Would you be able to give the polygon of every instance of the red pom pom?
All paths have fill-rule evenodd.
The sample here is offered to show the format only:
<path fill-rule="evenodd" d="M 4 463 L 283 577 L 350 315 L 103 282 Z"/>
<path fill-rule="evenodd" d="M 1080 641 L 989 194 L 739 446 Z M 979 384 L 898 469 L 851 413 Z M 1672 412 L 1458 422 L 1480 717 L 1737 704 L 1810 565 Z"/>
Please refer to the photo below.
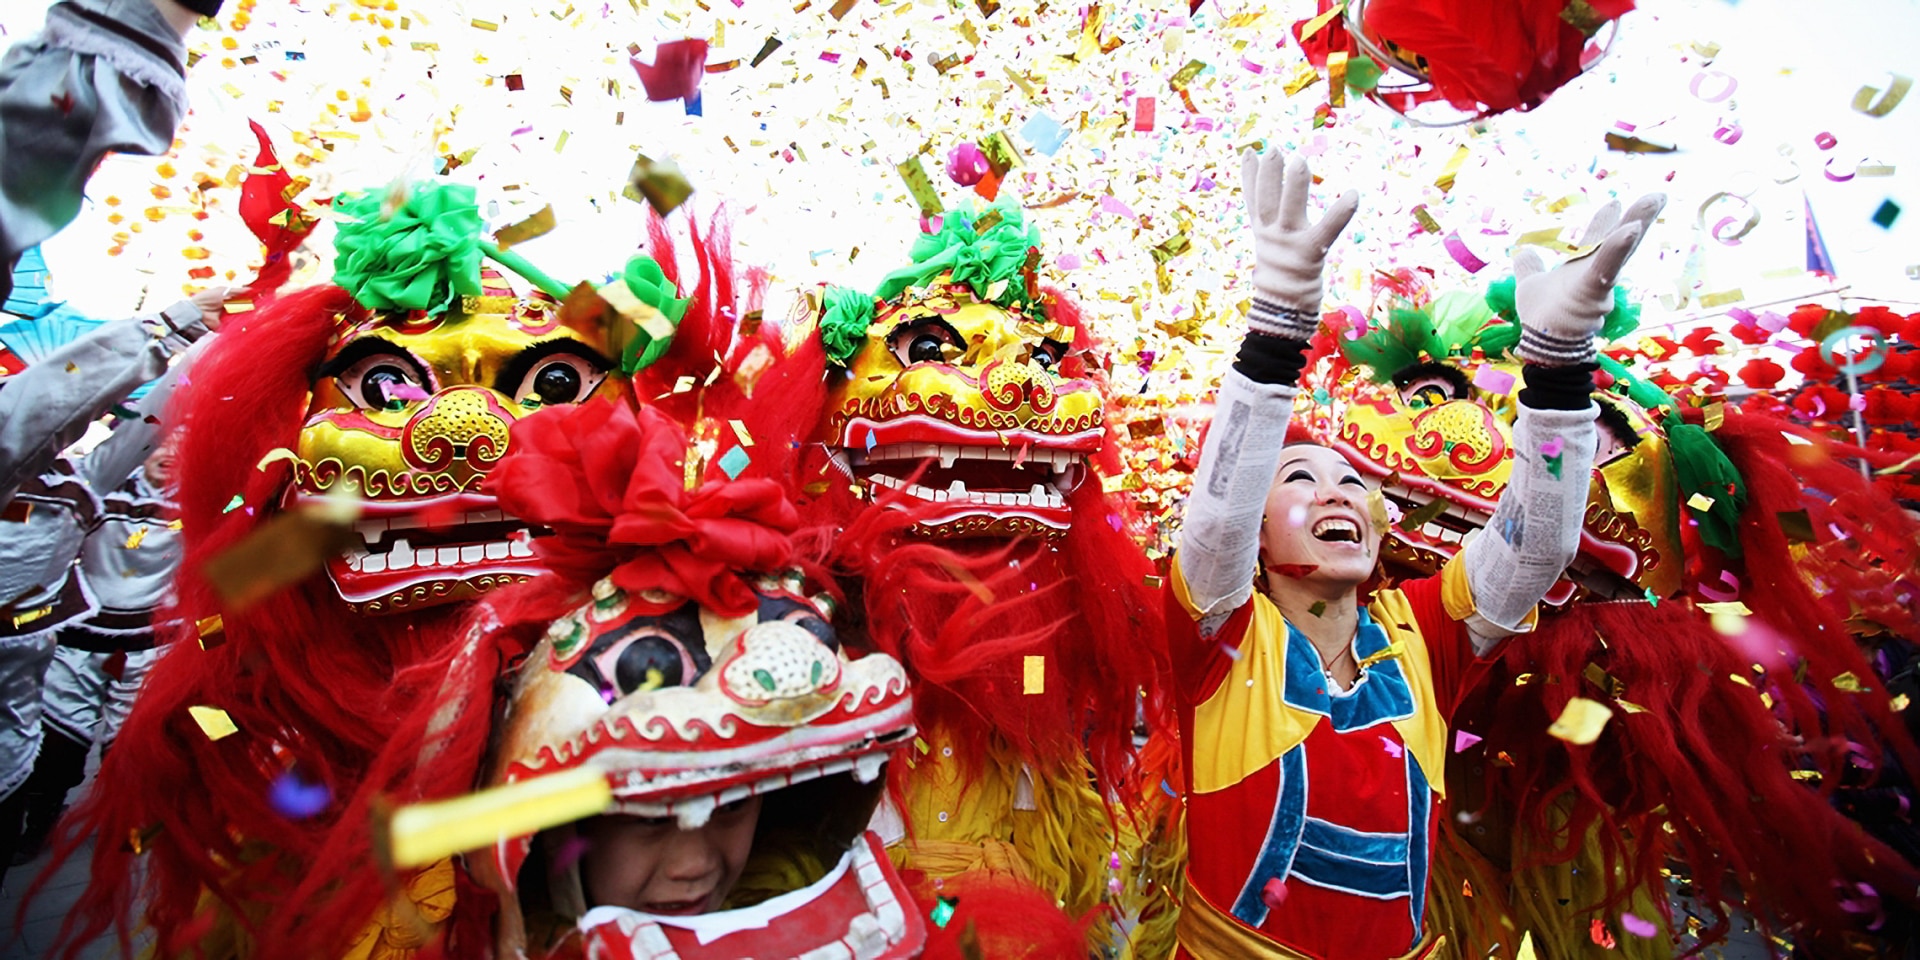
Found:
<path fill-rule="evenodd" d="M 1778 364 L 1766 358 L 1756 358 L 1749 361 L 1740 368 L 1737 375 L 1744 384 L 1756 390 L 1770 390 L 1784 378 L 1786 370 Z"/>
<path fill-rule="evenodd" d="M 1789 328 L 1803 337 L 1811 338 L 1813 331 L 1828 315 L 1828 308 L 1815 304 L 1805 304 L 1796 308 L 1789 316 Z"/>
<path fill-rule="evenodd" d="M 1707 356 L 1715 354 L 1724 346 L 1724 342 L 1714 336 L 1715 332 L 1710 328 L 1702 326 L 1689 332 L 1680 343 L 1695 355 L 1700 356 Z"/>
<path fill-rule="evenodd" d="M 1826 379 L 1837 375 L 1837 370 L 1822 359 L 1816 347 L 1809 347 L 1801 350 L 1791 361 L 1792 368 L 1810 379 Z"/>

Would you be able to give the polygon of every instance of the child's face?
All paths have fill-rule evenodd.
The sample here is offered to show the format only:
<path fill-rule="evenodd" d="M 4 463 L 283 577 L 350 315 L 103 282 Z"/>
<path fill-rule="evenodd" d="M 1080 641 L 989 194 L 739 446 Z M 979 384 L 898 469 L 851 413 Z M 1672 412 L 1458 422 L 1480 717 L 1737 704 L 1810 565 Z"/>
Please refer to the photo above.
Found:
<path fill-rule="evenodd" d="M 755 796 L 716 809 L 705 826 L 696 830 L 679 830 L 674 818 L 645 818 L 629 816 L 602 816 L 585 821 L 579 828 L 588 845 L 580 864 L 590 904 L 616 906 L 659 915 L 696 915 L 718 910 L 740 876 L 751 849 L 762 801 Z"/>

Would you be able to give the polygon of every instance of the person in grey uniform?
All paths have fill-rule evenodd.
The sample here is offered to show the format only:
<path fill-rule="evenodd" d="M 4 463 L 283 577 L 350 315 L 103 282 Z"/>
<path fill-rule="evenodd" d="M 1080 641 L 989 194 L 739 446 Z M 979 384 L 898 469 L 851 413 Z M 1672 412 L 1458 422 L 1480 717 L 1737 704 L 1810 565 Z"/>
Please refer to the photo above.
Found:
<path fill-rule="evenodd" d="M 143 469 L 149 462 L 164 470 L 160 413 L 190 362 L 183 357 L 108 438 L 83 457 L 59 457 L 50 469 L 24 484 L 15 496 L 16 519 L 0 524 L 0 595 L 11 599 L 0 611 L 0 870 L 11 864 L 30 800 L 23 786 L 34 769 L 46 735 L 42 721 L 47 679 L 61 636 L 83 637 L 128 631 L 137 616 L 156 607 L 177 562 L 178 546 L 159 489 Z M 84 721 L 85 710 L 65 709 L 64 692 L 55 696 L 56 712 L 91 743 L 94 724 Z M 63 666 L 63 689 L 84 696 L 81 686 Z M 139 644 L 139 630 L 121 638 Z"/>
<path fill-rule="evenodd" d="M 43 30 L 11 46 L 0 59 L 0 301 L 11 291 L 13 267 L 21 255 L 68 225 L 79 212 L 86 182 L 106 153 L 161 155 L 170 149 L 178 123 L 186 110 L 184 37 L 200 17 L 217 14 L 221 0 L 64 0 L 49 6 Z M 49 468 L 58 454 L 139 385 L 163 373 L 168 358 L 218 324 L 224 291 L 212 290 L 153 315 L 106 325 L 0 385 L 0 507 L 6 507 L 20 486 Z"/>
<path fill-rule="evenodd" d="M 169 599 L 182 548 L 174 504 L 166 496 L 175 457 L 171 436 L 119 487 L 102 495 L 100 519 L 83 543 L 75 575 L 98 606 L 94 615 L 63 625 L 46 675 L 42 710 L 43 742 L 31 775 L 21 788 L 25 822 L 12 864 L 17 866 L 36 857 L 66 806 L 69 792 L 84 781 L 87 756 L 95 745 L 106 751 L 125 719 L 148 669 L 157 656 L 155 614 Z M 13 822 L 0 822 L 0 832 L 15 829 Z"/>

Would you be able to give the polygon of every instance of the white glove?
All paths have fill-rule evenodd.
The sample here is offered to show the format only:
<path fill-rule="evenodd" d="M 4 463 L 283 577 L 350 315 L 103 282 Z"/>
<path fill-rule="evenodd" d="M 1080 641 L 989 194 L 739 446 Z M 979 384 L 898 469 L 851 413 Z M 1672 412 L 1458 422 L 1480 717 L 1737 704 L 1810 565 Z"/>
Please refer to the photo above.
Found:
<path fill-rule="evenodd" d="M 1525 362 L 1546 366 L 1568 366 L 1594 361 L 1596 354 L 1594 339 L 1613 303 L 1613 287 L 1621 268 L 1640 243 L 1666 203 L 1665 194 L 1650 194 L 1635 201 L 1622 217 L 1619 201 L 1610 201 L 1597 212 L 1582 235 L 1581 244 L 1600 243 L 1590 254 L 1570 261 L 1547 272 L 1536 248 L 1523 246 L 1514 254 L 1515 304 L 1522 331 L 1515 353 Z"/>
<path fill-rule="evenodd" d="M 1307 221 L 1307 197 L 1312 178 L 1305 160 L 1296 156 L 1289 164 L 1279 152 L 1262 155 L 1249 151 L 1243 158 L 1242 189 L 1254 238 L 1255 262 L 1252 278 L 1254 297 L 1249 319 L 1253 332 L 1303 341 L 1309 340 L 1317 326 L 1324 297 L 1322 273 L 1328 250 L 1357 210 L 1358 194 L 1351 190 L 1340 196 L 1316 224 Z"/>

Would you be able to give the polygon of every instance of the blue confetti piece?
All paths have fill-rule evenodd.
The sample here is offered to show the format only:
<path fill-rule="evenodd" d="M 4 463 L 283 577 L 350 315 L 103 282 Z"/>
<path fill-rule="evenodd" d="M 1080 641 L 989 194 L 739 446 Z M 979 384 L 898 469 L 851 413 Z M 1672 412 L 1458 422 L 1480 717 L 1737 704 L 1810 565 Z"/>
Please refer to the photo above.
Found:
<path fill-rule="evenodd" d="M 692 99 L 684 101 L 685 109 L 685 115 L 692 116 L 703 116 L 702 107 L 702 103 L 703 97 L 697 93 Z"/>
<path fill-rule="evenodd" d="M 750 463 L 751 459 L 744 447 L 735 446 L 722 456 L 719 462 L 720 468 L 725 472 L 729 479 L 737 479 Z"/>
<path fill-rule="evenodd" d="M 330 790 L 323 784 L 306 784 L 292 769 L 284 772 L 274 780 L 270 788 L 269 797 L 270 804 L 274 810 L 287 818 L 297 820 L 309 818 L 325 810 L 331 801 Z"/>
<path fill-rule="evenodd" d="M 1021 127 L 1020 134 L 1031 145 L 1034 150 L 1048 156 L 1054 155 L 1064 143 L 1070 133 L 1065 127 L 1043 112 L 1036 115 Z"/>
<path fill-rule="evenodd" d="M 865 437 L 865 450 L 870 453 L 876 447 L 876 437 L 874 433 L 870 432 Z"/>

